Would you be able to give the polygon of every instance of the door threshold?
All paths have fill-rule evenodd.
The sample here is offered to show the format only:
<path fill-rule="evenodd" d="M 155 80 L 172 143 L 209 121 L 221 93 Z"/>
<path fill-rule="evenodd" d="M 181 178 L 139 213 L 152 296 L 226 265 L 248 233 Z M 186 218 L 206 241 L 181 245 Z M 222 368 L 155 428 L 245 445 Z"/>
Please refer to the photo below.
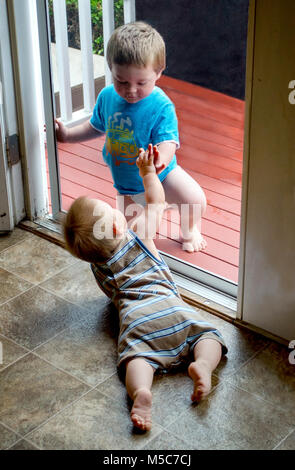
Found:
<path fill-rule="evenodd" d="M 234 320 L 237 318 L 237 299 L 223 293 L 205 285 L 181 275 L 178 273 L 172 271 L 173 277 L 178 287 L 183 298 L 191 304 L 201 308 L 211 313 L 224 317 L 229 317 Z"/>

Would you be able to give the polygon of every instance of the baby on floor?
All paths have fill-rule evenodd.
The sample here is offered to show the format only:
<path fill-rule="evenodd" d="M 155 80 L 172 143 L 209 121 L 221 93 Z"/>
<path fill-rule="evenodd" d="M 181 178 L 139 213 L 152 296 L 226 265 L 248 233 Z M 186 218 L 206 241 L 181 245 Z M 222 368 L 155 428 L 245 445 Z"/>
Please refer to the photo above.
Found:
<path fill-rule="evenodd" d="M 118 367 L 123 368 L 127 392 L 133 402 L 131 417 L 134 426 L 147 431 L 151 429 L 152 385 L 155 370 L 168 370 L 190 360 L 188 372 L 193 382 L 192 401 L 200 401 L 211 391 L 211 376 L 227 348 L 219 331 L 211 324 L 205 321 L 196 310 L 183 302 L 168 267 L 157 250 L 153 240 L 165 209 L 165 196 L 162 184 L 157 176 L 154 161 L 157 157 L 157 147 L 150 146 L 146 152 L 141 148 L 136 162 L 144 186 L 146 203 L 143 209 L 132 222 L 132 227 L 128 228 L 124 215 L 101 200 L 84 197 L 78 198 L 72 205 L 67 214 L 64 225 L 64 233 L 67 249 L 75 256 L 90 263 L 94 275 L 99 286 L 115 305 L 119 314 L 120 328 L 118 342 Z"/>

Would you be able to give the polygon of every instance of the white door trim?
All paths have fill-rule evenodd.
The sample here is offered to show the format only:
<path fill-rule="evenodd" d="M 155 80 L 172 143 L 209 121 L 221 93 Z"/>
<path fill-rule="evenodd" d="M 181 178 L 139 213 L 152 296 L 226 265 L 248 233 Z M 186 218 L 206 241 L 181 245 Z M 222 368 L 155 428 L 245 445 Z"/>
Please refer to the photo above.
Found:
<path fill-rule="evenodd" d="M 247 105 L 247 128 L 245 157 L 248 161 L 247 172 L 245 176 L 243 217 L 244 229 L 242 252 L 244 269 L 240 281 L 240 306 L 243 322 L 254 326 L 286 340 L 295 339 L 295 291 L 294 287 L 295 271 L 295 189 L 294 140 L 295 116 L 295 107 L 288 99 L 290 94 L 289 83 L 295 79 L 295 72 L 293 56 L 289 51 L 295 40 L 295 32 L 293 22 L 295 14 L 295 5 L 293 0 L 286 0 L 282 3 L 275 0 L 253 0 L 250 4 L 253 16 L 253 36 L 255 40 L 252 46 L 251 83 L 247 83 L 251 90 L 251 99 Z"/>
<path fill-rule="evenodd" d="M 7 164 L 6 158 L 5 139 L 5 134 L 3 114 L 2 83 L 1 76 L 0 78 L 0 232 L 6 231 L 10 231 L 14 228 L 12 202 L 11 195 Z"/>
<path fill-rule="evenodd" d="M 48 194 L 46 176 L 46 169 L 44 135 L 44 123 L 42 99 L 42 91 L 40 67 L 40 57 L 36 7 L 36 0 L 12 0 L 7 2 L 14 69 L 15 84 L 16 88 L 17 113 L 19 132 L 19 138 L 22 161 L 22 167 L 24 179 L 26 210 L 26 216 L 33 221 L 36 217 L 45 217 L 48 211 Z"/>
<path fill-rule="evenodd" d="M 12 167 L 8 167 L 6 151 L 6 140 L 8 136 L 14 135 L 18 135 L 18 126 L 15 100 L 14 79 L 8 20 L 6 0 L 0 0 L 0 85 L 0 135 L 0 217 L 0 230 L 9 231 L 13 229 L 16 224 L 25 217 L 25 210 L 21 162 L 16 163 Z"/>

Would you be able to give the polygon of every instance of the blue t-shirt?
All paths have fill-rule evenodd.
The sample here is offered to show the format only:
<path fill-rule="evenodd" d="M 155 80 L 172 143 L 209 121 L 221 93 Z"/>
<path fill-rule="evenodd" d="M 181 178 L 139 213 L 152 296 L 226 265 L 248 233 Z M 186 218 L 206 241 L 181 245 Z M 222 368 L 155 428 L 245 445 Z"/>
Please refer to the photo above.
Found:
<path fill-rule="evenodd" d="M 136 194 L 145 191 L 136 162 L 140 147 L 147 149 L 149 143 L 156 145 L 165 141 L 172 141 L 179 145 L 178 127 L 174 104 L 159 87 L 155 87 L 150 95 L 136 103 L 129 103 L 117 94 L 112 84 L 102 90 L 97 99 L 90 122 L 95 129 L 106 133 L 106 139 L 103 151 L 104 160 L 111 170 L 115 188 L 122 194 Z M 175 154 L 169 165 L 158 175 L 162 182 L 166 176 L 177 164 Z"/>

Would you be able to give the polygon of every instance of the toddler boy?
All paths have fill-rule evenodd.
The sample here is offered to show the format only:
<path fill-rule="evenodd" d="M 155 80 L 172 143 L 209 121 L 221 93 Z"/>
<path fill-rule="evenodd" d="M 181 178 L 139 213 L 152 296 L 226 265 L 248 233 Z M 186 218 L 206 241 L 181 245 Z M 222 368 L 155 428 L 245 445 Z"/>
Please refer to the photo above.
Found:
<path fill-rule="evenodd" d="M 103 133 L 106 137 L 103 153 L 104 160 L 111 169 L 114 185 L 118 192 L 118 207 L 126 214 L 128 205 L 136 203 L 144 206 L 145 201 L 143 184 L 136 163 L 140 148 L 147 149 L 150 143 L 158 149 L 157 158 L 155 164 L 159 179 L 163 183 L 167 203 L 177 205 L 181 216 L 182 248 L 190 252 L 202 250 L 207 246 L 200 232 L 201 217 L 206 209 L 206 198 L 202 189 L 196 181 L 177 164 L 175 152 L 179 145 L 178 127 L 174 104 L 156 84 L 165 68 L 165 44 L 160 34 L 148 24 L 141 22 L 135 22 L 116 28 L 107 45 L 107 59 L 113 78 L 113 84 L 103 89 L 99 95 L 90 121 L 72 128 L 66 128 L 61 121 L 56 121 L 57 140 L 64 142 L 74 142 L 92 139 Z"/>

